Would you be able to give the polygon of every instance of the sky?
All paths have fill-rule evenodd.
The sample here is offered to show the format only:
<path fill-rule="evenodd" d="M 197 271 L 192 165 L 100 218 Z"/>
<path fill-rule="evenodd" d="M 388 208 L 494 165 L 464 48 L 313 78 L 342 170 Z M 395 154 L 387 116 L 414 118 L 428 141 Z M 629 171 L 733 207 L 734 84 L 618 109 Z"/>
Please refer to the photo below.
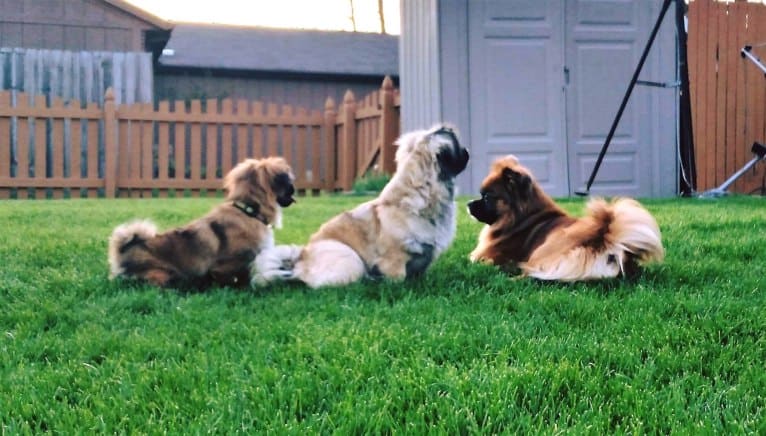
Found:
<path fill-rule="evenodd" d="M 380 32 L 380 24 L 378 12 L 378 0 L 125 0 L 163 19 L 172 21 L 199 22 L 276 27 L 302 28 L 352 31 L 351 12 L 351 2 L 353 5 L 357 31 L 370 32 Z M 390 34 L 399 34 L 399 0 L 383 0 L 386 32 Z"/>

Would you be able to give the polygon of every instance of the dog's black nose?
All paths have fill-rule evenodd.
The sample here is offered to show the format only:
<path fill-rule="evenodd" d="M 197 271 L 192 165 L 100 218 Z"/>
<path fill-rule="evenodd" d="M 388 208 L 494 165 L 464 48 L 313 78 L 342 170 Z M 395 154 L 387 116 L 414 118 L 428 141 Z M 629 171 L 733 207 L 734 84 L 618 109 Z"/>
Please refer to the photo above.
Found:
<path fill-rule="evenodd" d="M 476 200 L 472 200 L 467 203 L 467 207 L 470 212 L 473 213 L 474 209 L 481 203 L 481 199 L 474 199 Z"/>

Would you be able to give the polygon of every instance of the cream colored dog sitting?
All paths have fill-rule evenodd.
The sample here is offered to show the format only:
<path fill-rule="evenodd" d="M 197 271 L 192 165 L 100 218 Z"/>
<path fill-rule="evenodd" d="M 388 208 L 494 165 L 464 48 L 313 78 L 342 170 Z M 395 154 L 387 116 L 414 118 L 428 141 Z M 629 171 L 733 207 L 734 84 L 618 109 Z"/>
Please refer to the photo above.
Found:
<path fill-rule="evenodd" d="M 314 288 L 327 285 L 342 285 L 357 281 L 366 276 L 381 276 L 393 279 L 402 279 L 423 273 L 440 254 L 449 246 L 455 235 L 456 221 L 454 198 L 454 178 L 465 169 L 469 158 L 467 150 L 461 146 L 454 131 L 448 127 L 440 125 L 431 129 L 407 133 L 397 140 L 398 149 L 396 153 L 397 171 L 378 197 L 333 218 L 320 227 L 305 246 L 279 246 L 261 253 L 253 264 L 252 285 L 261 285 L 277 280 L 299 280 Z"/>

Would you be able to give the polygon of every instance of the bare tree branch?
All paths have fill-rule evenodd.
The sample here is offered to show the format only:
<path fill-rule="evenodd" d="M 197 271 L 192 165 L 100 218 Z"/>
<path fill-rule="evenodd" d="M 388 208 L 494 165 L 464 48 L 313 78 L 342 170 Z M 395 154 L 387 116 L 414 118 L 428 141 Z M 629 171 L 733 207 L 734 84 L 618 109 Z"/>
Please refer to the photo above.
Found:
<path fill-rule="evenodd" d="M 355 18 L 354 4 L 353 0 L 349 0 L 350 8 L 350 17 L 349 17 L 351 21 L 353 31 L 356 32 L 357 30 Z"/>
<path fill-rule="evenodd" d="M 378 0 L 378 11 L 380 22 L 381 33 L 386 35 L 385 20 L 383 5 L 383 0 Z"/>

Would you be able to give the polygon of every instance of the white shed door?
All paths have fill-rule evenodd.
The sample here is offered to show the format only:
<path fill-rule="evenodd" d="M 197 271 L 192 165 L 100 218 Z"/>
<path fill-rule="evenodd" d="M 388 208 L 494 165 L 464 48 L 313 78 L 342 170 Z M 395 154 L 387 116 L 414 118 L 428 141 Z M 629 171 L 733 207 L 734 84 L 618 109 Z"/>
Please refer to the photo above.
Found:
<path fill-rule="evenodd" d="M 626 91 L 648 37 L 650 4 L 644 0 L 611 1 L 595 0 L 567 0 L 566 27 L 567 40 L 565 56 L 569 76 L 566 91 L 566 109 L 570 186 L 574 191 L 586 185 Z M 601 194 L 639 196 L 651 193 L 651 172 L 656 167 L 651 158 L 652 144 L 648 143 L 651 137 L 650 93 L 661 91 L 636 85 L 629 99 L 590 192 Z"/>
<path fill-rule="evenodd" d="M 509 153 L 516 154 L 524 165 L 531 169 L 545 190 L 552 196 L 568 196 L 585 186 L 619 107 L 654 22 L 658 7 L 645 0 L 470 0 L 468 4 L 470 118 L 473 174 L 471 182 L 474 192 L 478 189 L 493 159 Z M 636 85 L 591 190 L 595 194 L 640 196 L 651 195 L 658 166 L 655 143 L 657 116 L 651 93 L 659 90 Z M 641 78 L 647 78 L 652 61 L 650 56 Z M 667 17 L 664 26 L 672 26 L 672 18 Z"/>
<path fill-rule="evenodd" d="M 557 196 L 568 195 L 567 158 L 563 129 L 564 120 L 563 79 L 563 0 L 522 0 L 502 1 L 469 1 L 469 38 L 470 112 L 473 178 L 472 183 L 474 190 L 478 190 L 492 160 L 512 152 L 531 170 L 547 192 Z"/>

